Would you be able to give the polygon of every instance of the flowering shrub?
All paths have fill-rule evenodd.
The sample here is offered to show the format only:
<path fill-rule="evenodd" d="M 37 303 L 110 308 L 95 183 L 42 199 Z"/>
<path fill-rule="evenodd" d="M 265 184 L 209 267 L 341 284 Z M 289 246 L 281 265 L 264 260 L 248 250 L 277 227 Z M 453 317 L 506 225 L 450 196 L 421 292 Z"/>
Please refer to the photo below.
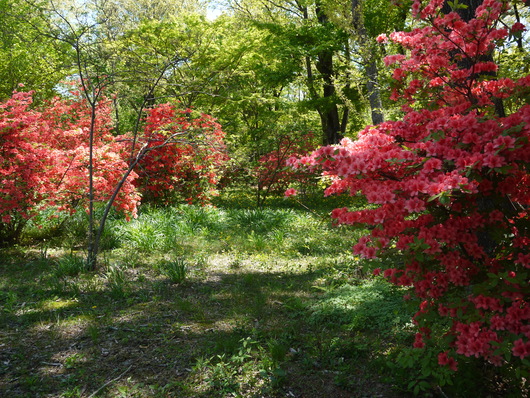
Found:
<path fill-rule="evenodd" d="M 413 347 L 437 350 L 437 363 L 455 372 L 462 357 L 481 358 L 496 366 L 506 365 L 518 367 L 528 378 L 530 350 L 530 306 L 528 302 L 530 267 L 530 226 L 528 212 L 530 201 L 530 106 L 523 103 L 530 90 L 530 75 L 519 79 L 493 78 L 497 68 L 490 55 L 498 43 L 509 39 L 511 31 L 498 22 L 506 10 L 507 2 L 485 0 L 475 9 L 475 17 L 466 22 L 455 12 L 441 14 L 442 0 L 425 3 L 415 0 L 412 11 L 426 23 L 420 28 L 379 38 L 382 42 L 390 40 L 408 50 L 407 55 L 388 56 L 385 61 L 388 66 L 394 65 L 392 98 L 405 100 L 403 119 L 364 129 L 356 140 L 344 139 L 339 145 L 320 148 L 307 157 L 289 162 L 294 167 L 322 168 L 334 181 L 325 191 L 326 196 L 346 192 L 352 195 L 362 194 L 373 207 L 355 212 L 342 207 L 332 212 L 332 217 L 338 224 L 362 224 L 372 226 L 371 233 L 358 241 L 353 248 L 353 252 L 368 259 L 390 257 L 393 265 L 375 271 L 399 286 L 410 286 L 418 299 L 419 307 L 414 319 L 418 329 Z M 502 102 L 510 100 L 509 114 L 505 116 Z M 511 30 L 521 31 L 524 27 L 517 22 Z"/>
<path fill-rule="evenodd" d="M 11 98 L 0 105 L 0 235 L 5 243 L 15 240 L 20 232 L 25 220 L 42 208 L 52 206 L 62 210 L 72 210 L 75 205 L 87 198 L 88 182 L 88 158 L 89 148 L 90 108 L 84 101 L 55 99 L 50 102 L 41 110 L 31 108 L 32 100 L 32 92 L 14 92 Z M 97 105 L 94 144 L 95 151 L 94 160 L 96 200 L 106 200 L 111 194 L 127 167 L 124 160 L 126 147 L 112 136 L 111 129 L 110 109 L 107 101 L 102 101 Z M 131 182 L 134 177 L 133 173 L 126 182 L 115 202 L 116 207 L 134 216 L 139 199 Z"/>
<path fill-rule="evenodd" d="M 314 135 L 311 133 L 307 133 L 299 137 L 291 136 L 284 136 L 279 141 L 276 149 L 262 156 L 258 161 L 258 166 L 254 169 L 257 176 L 258 192 L 258 197 L 264 200 L 268 193 L 281 192 L 285 191 L 289 185 L 294 183 L 303 186 L 309 184 L 311 180 L 315 177 L 315 173 L 302 169 L 294 169 L 287 166 L 287 160 L 291 158 L 297 158 L 305 156 L 316 148 Z M 293 192 L 294 188 L 290 188 L 289 193 Z"/>
<path fill-rule="evenodd" d="M 68 100 L 55 98 L 40 109 L 32 109 L 32 92 L 14 92 L 11 98 L 0 105 L 0 236 L 5 244 L 16 240 L 26 220 L 42 208 L 53 207 L 61 211 L 73 211 L 76 205 L 85 201 L 88 190 L 89 134 L 91 123 L 91 109 L 83 99 Z M 226 159 L 223 142 L 224 134 L 217 123 L 208 115 L 192 118 L 189 111 L 177 111 L 169 104 L 161 105 L 149 111 L 144 131 L 132 155 L 129 135 L 117 137 L 112 136 L 112 126 L 110 102 L 104 99 L 96 105 L 94 123 L 94 183 L 95 201 L 107 201 L 111 196 L 128 169 L 131 156 L 140 156 L 140 176 L 133 171 L 127 178 L 113 204 L 128 215 L 135 216 L 140 198 L 137 187 L 141 187 L 147 196 L 168 198 L 171 192 L 178 191 L 190 201 L 205 201 L 212 193 L 218 178 L 219 168 Z"/>
<path fill-rule="evenodd" d="M 142 139 L 150 150 L 140 161 L 138 170 L 139 178 L 135 183 L 146 199 L 169 204 L 178 194 L 189 203 L 206 203 L 216 192 L 216 187 L 221 175 L 222 167 L 228 159 L 223 139 L 225 135 L 220 126 L 210 115 L 202 114 L 198 117 L 192 117 L 192 110 L 177 110 L 172 104 L 163 104 L 149 110 L 146 120 L 145 130 Z M 163 144 L 169 139 L 168 145 Z"/>

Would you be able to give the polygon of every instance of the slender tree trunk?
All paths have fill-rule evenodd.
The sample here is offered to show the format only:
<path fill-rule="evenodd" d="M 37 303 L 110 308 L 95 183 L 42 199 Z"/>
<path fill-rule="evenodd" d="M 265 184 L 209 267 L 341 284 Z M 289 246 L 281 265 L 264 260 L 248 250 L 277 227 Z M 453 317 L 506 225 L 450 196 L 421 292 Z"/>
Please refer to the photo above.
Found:
<path fill-rule="evenodd" d="M 363 48 L 363 62 L 365 70 L 366 85 L 371 113 L 372 124 L 376 125 L 384 122 L 383 106 L 379 89 L 378 74 L 378 69 L 376 61 L 376 55 L 373 47 L 373 43 L 370 43 L 362 17 L 362 10 L 358 0 L 351 0 L 352 23 L 354 31 L 356 32 L 362 48 Z"/>
<path fill-rule="evenodd" d="M 376 62 L 374 61 L 372 56 L 372 60 L 368 61 L 366 68 L 367 88 L 369 101 L 371 112 L 372 123 L 376 125 L 384 122 L 383 106 L 379 89 L 378 78 L 378 70 Z"/>
<path fill-rule="evenodd" d="M 89 218 L 88 229 L 88 244 L 87 265 L 88 269 L 93 270 L 96 268 L 97 246 L 96 248 L 94 230 L 95 232 L 94 219 L 94 135 L 95 131 L 96 109 L 97 104 L 95 102 L 91 104 L 91 119 L 89 135 L 89 163 L 88 167 L 89 175 L 89 190 L 88 194 L 89 198 L 89 209 L 88 214 Z"/>

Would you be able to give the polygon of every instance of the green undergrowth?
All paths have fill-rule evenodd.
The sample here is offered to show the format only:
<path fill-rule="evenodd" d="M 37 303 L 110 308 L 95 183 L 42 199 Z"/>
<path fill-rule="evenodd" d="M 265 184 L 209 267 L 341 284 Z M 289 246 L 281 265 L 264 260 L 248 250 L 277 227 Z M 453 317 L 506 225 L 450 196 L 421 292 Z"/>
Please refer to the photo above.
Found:
<path fill-rule="evenodd" d="M 330 204 L 316 198 L 302 198 L 306 203 L 290 202 L 282 198 L 271 198 L 264 209 L 252 207 L 250 197 L 233 192 L 218 199 L 214 207 L 179 206 L 163 208 L 142 206 L 138 219 L 129 222 L 112 214 L 103 241 L 98 270 L 89 271 L 84 267 L 83 236 L 86 232 L 86 217 L 80 212 L 71 219 L 54 219 L 40 228 L 29 224 L 24 238 L 27 245 L 1 251 L 0 257 L 0 396 L 35 397 L 299 397 L 405 397 L 407 379 L 389 365 L 411 342 L 411 310 L 403 300 L 404 291 L 372 277 L 362 261 L 351 255 L 351 243 L 367 231 L 329 225 Z M 423 390 L 427 395 L 437 386 Z"/>

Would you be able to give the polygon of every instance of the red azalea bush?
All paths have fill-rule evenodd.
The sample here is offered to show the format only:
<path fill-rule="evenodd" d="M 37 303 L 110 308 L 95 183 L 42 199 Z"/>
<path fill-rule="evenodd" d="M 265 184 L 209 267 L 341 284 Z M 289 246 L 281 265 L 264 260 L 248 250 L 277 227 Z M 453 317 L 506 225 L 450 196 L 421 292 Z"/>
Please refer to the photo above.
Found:
<path fill-rule="evenodd" d="M 88 193 L 89 134 L 91 126 L 91 107 L 82 99 L 64 99 L 56 98 L 38 109 L 32 107 L 32 92 L 15 92 L 12 97 L 0 105 L 0 235 L 3 244 L 9 244 L 17 239 L 26 220 L 45 207 L 53 207 L 59 210 L 73 211 L 78 204 L 86 204 Z M 134 172 L 129 174 L 113 204 L 128 215 L 135 216 L 140 199 L 138 188 L 148 197 L 168 199 L 175 192 L 179 192 L 190 202 L 196 201 L 205 202 L 212 195 L 219 176 L 220 167 L 227 158 L 224 151 L 223 134 L 219 125 L 209 116 L 191 117 L 191 111 L 177 111 L 173 106 L 165 104 L 149 110 L 143 134 L 132 153 L 128 134 L 118 137 L 113 136 L 110 102 L 104 99 L 96 105 L 94 123 L 93 158 L 95 201 L 104 202 L 109 199 L 128 169 L 132 157 L 140 156 L 140 162 L 137 166 L 140 176 Z"/>
<path fill-rule="evenodd" d="M 190 109 L 179 110 L 170 104 L 162 104 L 148 111 L 143 140 L 150 150 L 139 163 L 138 173 L 139 177 L 135 183 L 146 200 L 167 204 L 175 200 L 177 196 L 184 199 L 189 203 L 195 203 L 206 204 L 216 193 L 216 188 L 222 173 L 223 167 L 228 159 L 224 142 L 225 135 L 220 126 L 211 116 L 204 114 L 196 117 Z M 168 145 L 163 144 L 169 140 Z"/>
<path fill-rule="evenodd" d="M 465 22 L 455 11 L 445 14 L 440 11 L 444 1 L 423 2 L 416 0 L 413 7 L 415 14 L 425 22 L 423 27 L 390 35 L 390 39 L 407 51 L 407 55 L 388 56 L 384 62 L 394 66 L 394 99 L 405 99 L 403 120 L 388 122 L 364 129 L 356 140 L 344 139 L 340 145 L 320 148 L 308 157 L 290 161 L 293 166 L 321 167 L 334 181 L 325 193 L 329 195 L 347 192 L 351 195 L 362 194 L 373 207 L 363 210 L 335 209 L 331 216 L 338 224 L 360 224 L 372 226 L 371 233 L 358 241 L 352 250 L 368 259 L 375 258 L 388 259 L 385 269 L 375 269 L 395 284 L 412 287 L 420 306 L 413 320 L 419 329 L 413 347 L 434 352 L 438 365 L 455 371 L 464 357 L 481 358 L 493 365 L 517 368 L 520 377 L 528 377 L 530 350 L 530 311 L 528 282 L 530 274 L 530 227 L 528 209 L 530 202 L 530 106 L 524 103 L 530 92 L 530 75 L 517 79 L 495 77 L 498 67 L 492 60 L 491 53 L 499 43 L 510 38 L 511 30 L 498 22 L 507 10 L 507 2 L 485 0 L 476 9 L 474 19 Z M 510 108 L 503 109 L 502 100 L 509 100 Z M 513 30 L 522 30 L 518 22 Z"/>
<path fill-rule="evenodd" d="M 18 238 L 25 221 L 40 209 L 52 206 L 62 210 L 71 210 L 87 197 L 88 175 L 89 132 L 91 117 L 91 110 L 84 100 L 74 100 L 54 99 L 41 109 L 32 109 L 32 92 L 14 92 L 11 98 L 0 105 L 0 234 L 4 244 L 10 243 Z M 95 199 L 99 201 L 105 200 L 109 197 L 128 166 L 124 159 L 126 155 L 126 146 L 115 139 L 111 133 L 110 107 L 107 101 L 103 100 L 97 105 L 94 143 Z M 135 176 L 133 173 L 126 182 L 114 205 L 129 214 L 135 214 L 139 198 L 132 183 Z"/>
<path fill-rule="evenodd" d="M 257 177 L 258 192 L 261 193 L 260 197 L 266 197 L 268 193 L 276 193 L 285 191 L 289 185 L 294 183 L 302 187 L 307 185 L 315 178 L 315 173 L 304 169 L 294 169 L 287 166 L 287 160 L 291 158 L 301 158 L 317 148 L 315 137 L 312 133 L 307 133 L 300 136 L 284 136 L 279 141 L 276 149 L 262 156 L 258 161 L 258 166 L 254 169 Z"/>

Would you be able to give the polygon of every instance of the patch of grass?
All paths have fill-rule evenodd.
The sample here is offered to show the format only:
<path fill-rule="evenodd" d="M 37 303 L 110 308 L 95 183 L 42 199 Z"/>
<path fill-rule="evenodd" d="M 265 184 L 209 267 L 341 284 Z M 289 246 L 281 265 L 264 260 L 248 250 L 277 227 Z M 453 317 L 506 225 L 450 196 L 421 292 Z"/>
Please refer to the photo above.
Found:
<path fill-rule="evenodd" d="M 208 396 L 215 397 L 238 396 L 250 396 L 259 393 L 262 389 L 264 382 L 262 378 L 265 374 L 259 371 L 262 370 L 259 362 L 255 360 L 258 343 L 249 336 L 240 340 L 237 351 L 231 355 L 223 354 L 208 358 L 200 358 L 193 369 L 194 374 L 197 375 L 201 383 L 198 388 Z"/>
<path fill-rule="evenodd" d="M 351 256 L 351 244 L 363 232 L 348 228 L 333 228 L 328 221 L 330 206 L 315 197 L 301 198 L 314 212 L 283 198 L 268 198 L 268 208 L 255 209 L 250 195 L 230 194 L 217 200 L 217 207 L 176 206 L 171 208 L 141 207 L 138 219 L 128 222 L 117 216 L 109 218 L 109 242 L 103 248 L 101 268 L 94 272 L 86 272 L 72 248 L 83 246 L 86 235 L 84 215 L 76 215 L 64 237 L 47 243 L 46 254 L 27 248 L 0 252 L 0 303 L 5 321 L 0 326 L 0 396 L 89 396 L 105 384 L 98 396 L 209 398 L 214 397 L 283 397 L 287 396 L 326 397 L 376 396 L 399 397 L 392 377 L 383 383 L 380 373 L 386 360 L 406 346 L 408 309 L 401 306 L 403 292 L 365 276 L 362 261 Z"/>
<path fill-rule="evenodd" d="M 1 305 L 2 312 L 9 313 L 13 313 L 18 306 L 19 300 L 18 296 L 17 296 L 16 292 L 12 291 L 0 291 L 0 307 Z"/>
<path fill-rule="evenodd" d="M 106 271 L 103 275 L 103 279 L 104 279 L 112 297 L 119 299 L 125 298 L 128 294 L 129 281 L 123 267 L 115 264 L 108 266 Z"/>
<path fill-rule="evenodd" d="M 347 284 L 339 287 L 330 289 L 320 301 L 311 307 L 311 320 L 316 323 L 341 326 L 351 331 L 358 332 L 376 332 L 384 336 L 395 336 L 405 331 L 406 336 L 410 334 L 405 330 L 411 326 L 410 321 L 414 312 L 403 299 L 404 291 L 382 279 L 368 279 L 357 285 L 351 285 Z"/>
<path fill-rule="evenodd" d="M 64 366 L 66 369 L 70 369 L 78 367 L 78 366 L 86 360 L 85 355 L 79 353 L 75 353 L 65 358 L 64 362 Z"/>
<path fill-rule="evenodd" d="M 182 283 L 186 279 L 188 272 L 188 266 L 187 261 L 183 258 L 180 257 L 176 259 L 169 261 L 163 261 L 158 264 L 158 268 L 162 274 L 166 276 L 172 283 L 177 284 Z"/>
<path fill-rule="evenodd" d="M 129 249 L 140 251 L 138 252 L 149 253 L 161 248 L 165 239 L 162 229 L 159 226 L 157 218 L 149 214 L 137 220 L 132 221 L 131 224 L 123 225 L 122 236 L 123 245 Z"/>
<path fill-rule="evenodd" d="M 57 278 L 72 277 L 77 276 L 87 270 L 85 258 L 80 256 L 71 254 L 67 254 L 57 259 L 56 264 L 55 276 L 59 277 Z"/>
<path fill-rule="evenodd" d="M 245 231 L 249 233 L 253 232 L 256 234 L 265 234 L 272 230 L 281 228 L 294 219 L 293 213 L 289 210 L 256 209 L 233 209 L 228 214 L 228 219 L 233 228 Z"/>

